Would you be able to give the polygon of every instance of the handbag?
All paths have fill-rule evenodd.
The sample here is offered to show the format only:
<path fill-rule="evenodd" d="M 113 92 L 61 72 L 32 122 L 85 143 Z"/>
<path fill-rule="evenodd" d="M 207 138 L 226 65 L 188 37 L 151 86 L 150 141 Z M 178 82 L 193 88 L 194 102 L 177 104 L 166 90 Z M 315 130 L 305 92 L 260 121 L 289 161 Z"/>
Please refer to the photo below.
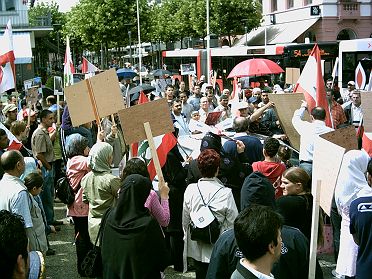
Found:
<path fill-rule="evenodd" d="M 102 243 L 103 231 L 103 229 L 105 225 L 108 214 L 109 216 L 110 209 L 108 209 L 105 213 L 102 219 L 98 233 L 93 248 L 89 251 L 88 252 L 84 258 L 81 264 L 81 269 L 83 273 L 84 273 L 86 277 L 93 278 L 102 277 L 103 271 L 102 260 L 101 251 L 101 247 L 97 245 L 99 240 L 100 244 Z"/>
<path fill-rule="evenodd" d="M 57 180 L 57 182 L 55 188 L 56 193 L 56 197 L 60 199 L 62 203 L 63 203 L 69 206 L 74 202 L 75 198 L 75 193 L 71 186 L 67 177 L 66 174 L 65 175 Z"/>
<path fill-rule="evenodd" d="M 209 244 L 214 244 L 217 240 L 220 234 L 220 224 L 218 220 L 213 213 L 208 204 L 213 200 L 214 196 L 224 187 L 222 187 L 216 191 L 208 203 L 205 203 L 199 187 L 197 183 L 197 187 L 199 191 L 200 195 L 202 199 L 203 205 L 199 210 L 195 212 L 191 212 L 190 215 L 191 221 L 189 226 L 190 232 L 191 240 L 197 241 Z"/>

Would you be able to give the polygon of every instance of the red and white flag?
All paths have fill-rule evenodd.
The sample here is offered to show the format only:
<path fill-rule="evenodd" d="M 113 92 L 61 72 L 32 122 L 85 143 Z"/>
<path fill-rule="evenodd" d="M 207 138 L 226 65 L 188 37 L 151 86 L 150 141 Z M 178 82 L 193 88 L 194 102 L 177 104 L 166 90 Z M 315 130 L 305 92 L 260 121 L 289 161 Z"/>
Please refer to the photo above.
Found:
<path fill-rule="evenodd" d="M 75 73 L 75 70 L 71 56 L 71 52 L 70 47 L 69 37 L 66 37 L 66 47 L 64 63 L 64 85 L 65 87 L 73 84 L 73 73 Z"/>
<path fill-rule="evenodd" d="M 90 62 L 83 56 L 82 59 L 82 73 L 89 73 L 99 71 L 99 68 L 98 68 L 93 64 Z"/>
<path fill-rule="evenodd" d="M 0 94 L 10 89 L 15 88 L 15 58 L 13 44 L 11 21 L 9 20 L 6 27 L 4 34 L 0 38 Z"/>
<path fill-rule="evenodd" d="M 9 140 L 9 147 L 8 145 L 7 150 L 20 150 L 23 145 L 4 125 L 0 122 L 0 128 L 4 130 L 5 131 L 7 136 Z"/>
<path fill-rule="evenodd" d="M 362 148 L 368 153 L 371 158 L 372 156 L 372 132 L 364 132 L 362 139 Z"/>
<path fill-rule="evenodd" d="M 361 62 L 359 62 L 355 70 L 355 88 L 363 90 L 365 88 L 366 80 L 366 74 L 364 69 L 362 66 Z"/>
<path fill-rule="evenodd" d="M 298 81 L 294 89 L 294 92 L 300 92 L 304 93 L 305 100 L 308 104 L 308 110 L 311 111 L 314 107 L 319 106 L 324 108 L 326 112 L 326 126 L 331 127 L 332 125 L 330 120 L 330 116 L 328 102 L 326 98 L 326 93 L 325 86 L 322 74 L 321 61 L 321 57 L 319 48 L 316 43 L 302 72 Z"/>

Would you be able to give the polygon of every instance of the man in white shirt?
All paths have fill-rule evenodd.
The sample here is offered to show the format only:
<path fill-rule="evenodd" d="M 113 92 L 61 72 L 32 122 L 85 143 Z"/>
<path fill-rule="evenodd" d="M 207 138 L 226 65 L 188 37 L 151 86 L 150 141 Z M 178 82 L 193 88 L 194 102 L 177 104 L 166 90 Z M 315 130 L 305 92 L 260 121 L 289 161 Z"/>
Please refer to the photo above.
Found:
<path fill-rule="evenodd" d="M 347 121 L 346 123 L 347 123 L 354 126 L 357 132 L 358 138 L 358 148 L 361 148 L 362 144 L 362 135 L 363 133 L 361 128 L 363 125 L 363 110 L 361 104 L 361 96 L 359 91 L 354 91 L 351 96 L 351 103 L 344 107 L 344 110 Z"/>
<path fill-rule="evenodd" d="M 354 92 L 355 88 L 355 82 L 353 81 L 349 81 L 347 85 L 347 88 L 341 91 L 341 96 L 343 100 L 343 104 L 346 105 L 350 104 L 352 93 Z"/>
<path fill-rule="evenodd" d="M 234 223 L 234 230 L 236 242 L 244 257 L 238 262 L 236 269 L 230 279 L 270 279 L 274 278 L 271 272 L 273 264 L 279 260 L 281 252 L 282 243 L 281 232 L 282 222 L 282 217 L 277 213 L 268 207 L 264 206 L 253 205 L 245 209 L 239 214 Z"/>
<path fill-rule="evenodd" d="M 174 100 L 172 104 L 172 118 L 174 127 L 178 129 L 178 136 L 189 135 L 190 133 L 186 117 L 181 113 L 182 109 L 182 106 L 180 101 L 178 100 Z"/>
<path fill-rule="evenodd" d="M 312 109 L 311 114 L 311 122 L 303 121 L 304 113 L 308 108 L 307 102 L 303 101 L 301 107 L 295 111 L 292 119 L 292 123 L 297 132 L 300 134 L 300 154 L 299 152 L 300 167 L 304 169 L 309 175 L 311 178 L 312 172 L 312 164 L 313 160 L 314 144 L 316 137 L 320 135 L 335 130 L 325 125 L 326 111 L 321 107 L 316 107 Z"/>

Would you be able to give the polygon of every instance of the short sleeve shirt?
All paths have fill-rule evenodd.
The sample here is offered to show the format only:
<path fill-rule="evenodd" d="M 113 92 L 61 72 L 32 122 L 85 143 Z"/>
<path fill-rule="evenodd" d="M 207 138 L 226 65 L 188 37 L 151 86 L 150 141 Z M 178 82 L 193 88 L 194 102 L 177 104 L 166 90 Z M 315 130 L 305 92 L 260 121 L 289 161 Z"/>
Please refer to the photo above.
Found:
<path fill-rule="evenodd" d="M 31 144 L 32 144 L 32 151 L 35 158 L 38 153 L 43 153 L 47 162 L 52 162 L 55 160 L 54 155 L 53 145 L 51 140 L 49 134 L 46 129 L 39 127 L 33 132 Z"/>

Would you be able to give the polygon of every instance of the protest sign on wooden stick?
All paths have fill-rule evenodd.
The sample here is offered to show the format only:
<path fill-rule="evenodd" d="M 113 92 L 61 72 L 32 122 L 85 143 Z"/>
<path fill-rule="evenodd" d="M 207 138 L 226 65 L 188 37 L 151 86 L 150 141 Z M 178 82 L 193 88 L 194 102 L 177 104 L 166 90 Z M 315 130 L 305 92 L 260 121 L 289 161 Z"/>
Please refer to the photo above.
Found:
<path fill-rule="evenodd" d="M 286 93 L 282 94 L 270 94 L 269 99 L 275 103 L 275 107 L 281 126 L 288 138 L 292 146 L 297 150 L 299 150 L 300 144 L 300 136 L 294 128 L 292 124 L 292 118 L 295 110 L 300 108 L 302 99 L 303 101 L 305 96 L 301 93 L 295 93 L 291 94 Z M 304 120 L 309 122 L 309 116 L 307 112 L 305 112 L 305 116 Z"/>
<path fill-rule="evenodd" d="M 320 205 L 326 214 L 330 217 L 332 199 L 338 176 L 343 157 L 345 152 L 345 148 L 344 148 L 324 139 L 321 137 L 317 137 L 314 144 L 313 165 L 313 170 L 312 177 L 313 181 L 322 180 L 322 186 L 320 190 L 321 195 L 320 198 Z"/>
<path fill-rule="evenodd" d="M 75 127 L 95 120 L 99 123 L 99 119 L 115 113 L 125 108 L 115 69 L 111 69 L 84 81 L 65 88 L 65 96 L 68 106 L 72 122 Z"/>
<path fill-rule="evenodd" d="M 358 143 L 356 133 L 354 126 L 351 125 L 346 127 L 338 129 L 337 130 L 320 135 L 323 138 L 335 144 L 344 148 L 345 148 L 346 152 L 350 150 L 358 149 Z"/>
<path fill-rule="evenodd" d="M 174 131 L 173 124 L 170 115 L 169 107 L 166 99 L 159 99 L 161 100 L 154 101 L 133 106 L 120 111 L 118 113 L 123 131 L 124 137 L 127 144 L 138 142 L 147 138 L 143 125 L 144 123 L 149 122 L 151 127 L 152 134 L 154 137 Z"/>

